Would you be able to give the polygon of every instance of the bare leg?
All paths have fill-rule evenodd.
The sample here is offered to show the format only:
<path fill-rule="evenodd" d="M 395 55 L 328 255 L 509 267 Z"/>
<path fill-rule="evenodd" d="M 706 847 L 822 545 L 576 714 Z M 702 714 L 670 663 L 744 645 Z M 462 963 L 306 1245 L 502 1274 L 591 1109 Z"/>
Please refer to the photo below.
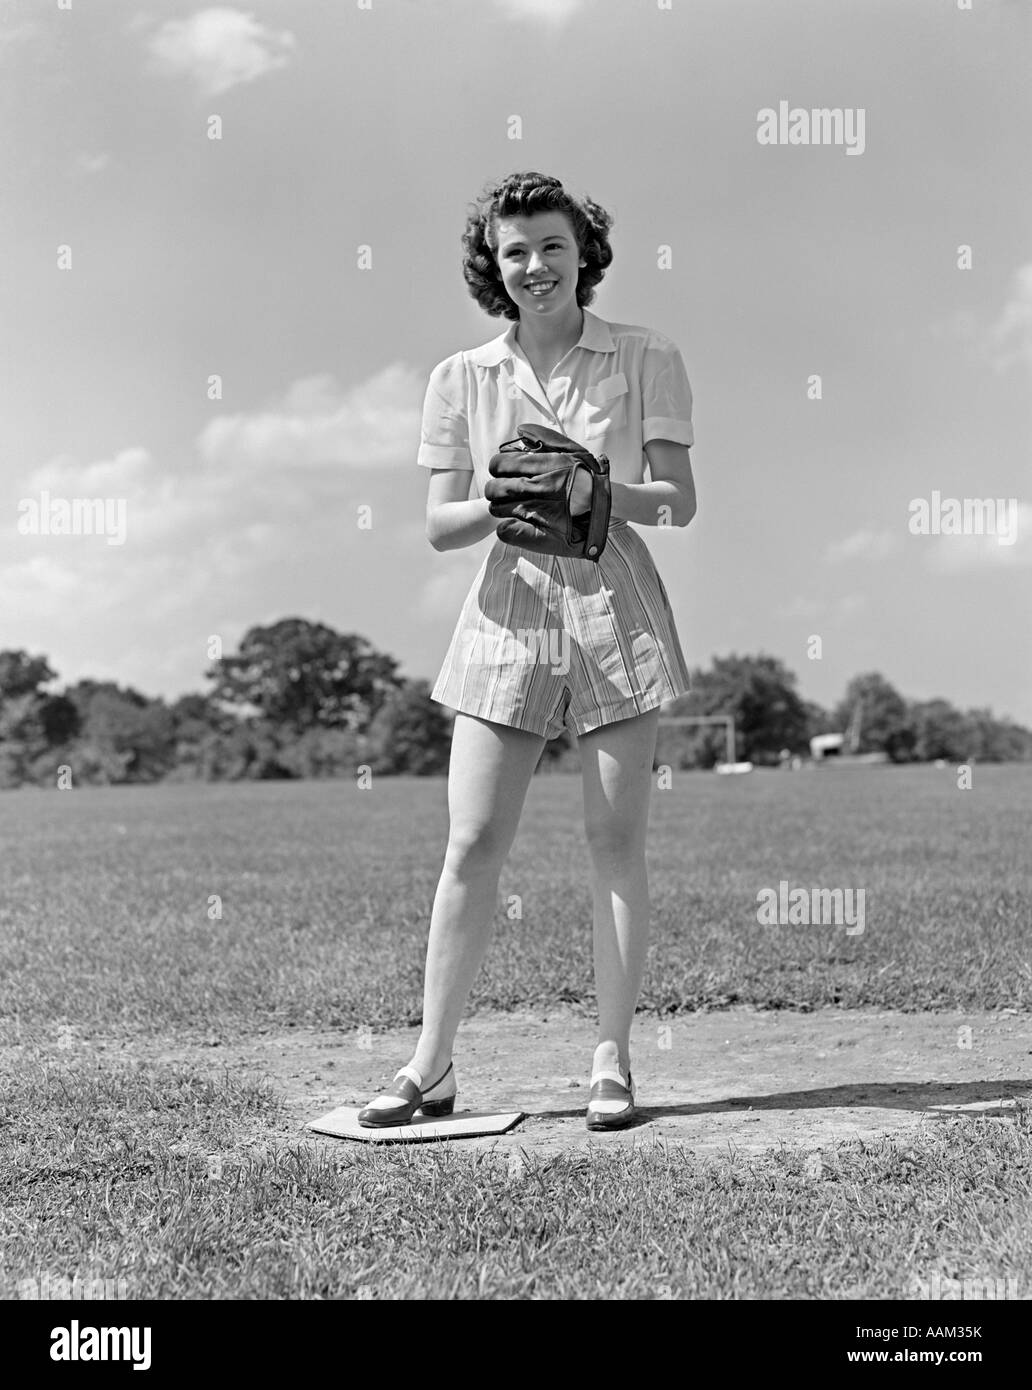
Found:
<path fill-rule="evenodd" d="M 541 736 L 458 713 L 455 720 L 450 756 L 448 790 L 450 826 L 446 857 L 433 904 L 426 960 L 422 1032 L 411 1063 L 429 1086 L 446 1070 L 468 995 L 488 945 L 501 870 L 515 838 L 528 787 L 545 742 Z"/>
<path fill-rule="evenodd" d="M 591 862 L 591 878 L 594 909 L 594 961 L 599 1014 L 599 1031 L 593 1071 L 618 1065 L 625 1078 L 630 1066 L 630 1032 L 643 977 L 649 938 L 650 905 L 645 850 L 653 763 L 658 725 L 658 709 L 598 729 L 577 739 L 581 755 L 585 822 Z"/>

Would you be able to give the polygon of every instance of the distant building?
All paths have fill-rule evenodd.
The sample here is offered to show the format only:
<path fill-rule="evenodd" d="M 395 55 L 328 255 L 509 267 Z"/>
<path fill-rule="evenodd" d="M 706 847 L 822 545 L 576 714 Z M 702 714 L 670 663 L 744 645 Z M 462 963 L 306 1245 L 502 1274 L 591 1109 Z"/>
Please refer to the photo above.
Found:
<path fill-rule="evenodd" d="M 830 733 L 818 735 L 810 739 L 811 756 L 817 761 L 828 757 L 855 757 L 859 752 L 861 731 L 863 716 L 863 700 L 861 696 L 855 703 L 849 725 L 844 733 Z"/>
<path fill-rule="evenodd" d="M 815 736 L 810 739 L 810 748 L 812 757 L 817 761 L 830 756 L 840 756 L 845 742 L 845 735 L 841 733 L 829 733 Z"/>

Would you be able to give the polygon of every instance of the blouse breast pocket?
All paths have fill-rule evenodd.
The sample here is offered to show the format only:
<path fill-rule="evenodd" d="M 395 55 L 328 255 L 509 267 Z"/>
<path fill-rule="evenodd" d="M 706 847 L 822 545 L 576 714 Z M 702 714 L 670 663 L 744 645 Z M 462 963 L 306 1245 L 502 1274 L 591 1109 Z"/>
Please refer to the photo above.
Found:
<path fill-rule="evenodd" d="M 627 423 L 628 382 L 623 372 L 586 388 L 583 398 L 583 425 L 585 440 L 597 439 L 612 430 L 622 429 Z"/>

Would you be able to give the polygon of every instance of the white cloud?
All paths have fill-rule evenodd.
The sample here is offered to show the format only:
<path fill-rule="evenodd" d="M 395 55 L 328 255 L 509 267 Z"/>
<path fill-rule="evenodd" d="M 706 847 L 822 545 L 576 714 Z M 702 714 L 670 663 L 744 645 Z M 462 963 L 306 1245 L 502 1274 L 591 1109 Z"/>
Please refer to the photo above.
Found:
<path fill-rule="evenodd" d="M 839 541 L 833 542 L 827 547 L 824 559 L 834 562 L 857 558 L 876 559 L 883 558 L 899 547 L 899 539 L 887 530 L 877 531 L 865 528 L 857 531 Z"/>
<path fill-rule="evenodd" d="M 189 77 L 205 96 L 217 96 L 242 83 L 246 83 L 287 65 L 296 42 L 294 35 L 288 31 L 274 32 L 255 20 L 254 16 L 228 7 L 217 7 L 197 11 L 186 20 L 169 20 L 149 39 L 148 46 L 154 67 L 167 75 Z"/>
<path fill-rule="evenodd" d="M 1000 371 L 1021 360 L 1032 369 L 1032 263 L 1028 263 L 1019 268 L 1013 279 L 1011 292 L 989 334 L 989 348 L 993 364 Z"/>
<path fill-rule="evenodd" d="M 942 317 L 933 319 L 929 323 L 929 332 L 934 341 L 946 341 L 957 340 L 970 343 L 977 340 L 979 333 L 978 316 L 970 309 L 957 309 Z"/>
<path fill-rule="evenodd" d="M 60 561 L 56 556 L 38 553 L 24 560 L 11 563 L 0 569 L 0 577 L 5 603 L 11 613 L 23 618 L 28 615 L 51 618 L 67 612 L 70 600 L 79 603 L 82 598 L 82 578 L 75 563 L 63 563 L 74 558 L 67 550 Z"/>
<path fill-rule="evenodd" d="M 996 535 L 936 535 L 915 538 L 915 542 L 926 547 L 925 561 L 927 568 L 937 573 L 990 572 L 1032 566 L 1032 503 L 1019 503 L 1014 531 L 1015 539 L 1012 544 L 1000 544 Z"/>
<path fill-rule="evenodd" d="M 17 499 L 39 499 L 44 490 L 54 499 L 126 499 L 126 545 L 107 546 L 105 538 L 90 536 L 18 536 L 18 563 L 34 550 L 49 557 L 56 547 L 77 572 L 110 573 L 133 566 L 154 565 L 161 550 L 171 550 L 179 564 L 196 548 L 218 548 L 224 565 L 232 566 L 235 552 L 249 558 L 296 525 L 320 526 L 346 496 L 351 507 L 361 501 L 373 507 L 374 518 L 393 504 L 391 534 L 399 544 L 409 523 L 424 534 L 420 514 L 426 485 L 415 467 L 424 376 L 406 364 L 394 364 L 347 391 L 326 374 L 291 383 L 271 410 L 216 418 L 203 429 L 196 442 L 197 459 L 205 465 L 171 468 L 140 446 L 126 447 L 109 457 L 87 462 L 62 454 L 35 468 L 13 488 Z M 397 497 L 398 468 L 406 470 L 411 487 L 400 501 Z M 355 497 L 355 471 L 361 475 L 363 495 Z"/>
<path fill-rule="evenodd" d="M 555 28 L 561 27 L 585 7 L 584 0 L 495 0 L 496 8 L 508 19 L 515 22 L 520 22 L 525 20 L 543 22 Z"/>
<path fill-rule="evenodd" d="M 14 51 L 18 44 L 28 42 L 42 34 L 39 26 L 32 22 L 25 22 L 19 25 L 0 30 L 0 60 L 2 60 L 8 51 Z"/>
<path fill-rule="evenodd" d="M 236 479 L 218 476 L 173 474 L 145 449 L 133 445 L 108 458 L 81 464 L 76 458 L 62 454 L 32 470 L 21 490 L 21 498 L 38 500 L 45 490 L 52 502 L 58 499 L 124 499 L 127 525 L 126 545 L 108 546 L 106 541 L 90 536 L 26 536 L 20 541 L 23 547 L 36 543 L 47 554 L 56 544 L 75 557 L 78 572 L 126 563 L 131 546 L 152 546 L 171 536 L 215 525 L 232 510 Z M 113 553 L 101 561 L 94 552 L 98 543 Z"/>
<path fill-rule="evenodd" d="M 253 475 L 255 470 L 333 466 L 357 469 L 377 469 L 400 464 L 411 466 L 418 446 L 425 375 L 405 364 L 395 363 L 350 391 L 343 391 L 329 374 L 294 382 L 277 404 L 261 412 L 218 417 L 205 428 L 197 443 L 204 463 Z"/>
<path fill-rule="evenodd" d="M 1032 369 L 1032 261 L 1019 267 L 1014 274 L 1007 299 L 993 321 L 989 322 L 986 312 L 979 313 L 969 309 L 959 309 L 929 323 L 929 333 L 935 341 L 954 341 L 966 344 L 974 360 L 999 372 L 1021 363 Z"/>
<path fill-rule="evenodd" d="M 838 618 L 845 618 L 866 609 L 868 601 L 867 595 L 862 593 L 849 593 L 841 597 L 834 606 L 833 615 Z"/>
<path fill-rule="evenodd" d="M 414 466 L 425 374 L 397 363 L 348 391 L 328 373 L 289 383 L 270 410 L 215 420 L 199 434 L 191 459 L 164 459 L 135 444 L 94 460 L 59 454 L 11 481 L 4 490 L 0 592 L 4 595 L 9 644 L 45 648 L 63 676 L 114 673 L 150 691 L 159 677 L 164 687 L 200 688 L 207 634 L 223 630 L 218 621 L 227 612 L 246 612 L 249 623 L 293 608 L 330 619 L 366 629 L 374 642 L 385 611 L 416 609 L 424 626 L 446 613 L 452 622 L 484 552 L 435 554 L 425 539 L 424 509 L 428 473 Z M 107 535 L 20 534 L 18 502 L 45 492 L 54 499 L 125 499 L 125 544 L 109 545 Z M 372 506 L 375 530 L 355 534 L 355 502 L 360 499 Z"/>
<path fill-rule="evenodd" d="M 807 620 L 816 618 L 826 611 L 827 605 L 824 601 L 807 598 L 801 595 L 797 595 L 788 603 L 780 605 L 776 610 L 776 616 L 788 620 Z"/>
<path fill-rule="evenodd" d="M 111 164 L 111 157 L 108 153 L 90 154 L 83 152 L 75 157 L 74 167 L 76 172 L 86 176 L 90 176 L 101 172 Z"/>
<path fill-rule="evenodd" d="M 99 460 L 84 466 L 71 456 L 60 455 L 34 469 L 28 476 L 27 485 L 30 494 L 45 488 L 56 496 L 73 497 L 116 496 L 126 495 L 127 489 L 135 489 L 155 468 L 154 460 L 146 450 L 136 445 L 122 450 L 112 458 Z"/>
<path fill-rule="evenodd" d="M 786 620 L 814 621 L 818 619 L 835 622 L 848 618 L 866 607 L 867 600 L 865 595 L 858 593 L 848 593 L 835 600 L 809 598 L 799 594 L 788 603 L 780 606 L 776 609 L 776 616 Z"/>

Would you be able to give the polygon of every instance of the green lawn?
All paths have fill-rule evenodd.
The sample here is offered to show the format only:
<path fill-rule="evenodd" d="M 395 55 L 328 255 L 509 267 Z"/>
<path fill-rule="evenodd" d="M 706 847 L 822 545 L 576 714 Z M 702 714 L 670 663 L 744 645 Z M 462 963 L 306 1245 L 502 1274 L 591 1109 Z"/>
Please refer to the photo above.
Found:
<path fill-rule="evenodd" d="M 1023 1299 L 1032 1294 L 1032 1112 L 1023 1107 L 1012 1121 L 967 1118 L 929 1125 L 913 1143 L 844 1144 L 817 1169 L 806 1156 L 786 1149 L 755 1158 L 696 1159 L 688 1152 L 651 1143 L 626 1151 L 528 1158 L 518 1173 L 501 1156 L 438 1145 L 399 1147 L 296 1144 L 285 1135 L 291 1124 L 261 1081 L 228 1076 L 217 1084 L 179 1069 L 72 1060 L 16 1068 L 0 1108 L 0 1132 L 7 1155 L 2 1176 L 0 1297 L 18 1297 L 23 1280 L 61 1275 L 123 1280 L 127 1298 L 766 1298 L 914 1298 L 916 1279 L 1011 1278 Z M 266 1132 L 265 1144 L 239 1145 L 257 1128 Z"/>
<path fill-rule="evenodd" d="M 527 1159 L 515 1172 L 499 1154 L 442 1145 L 378 1148 L 297 1139 L 297 1121 L 263 1076 L 125 1059 L 116 1048 L 91 1049 L 91 1035 L 189 1039 L 293 1025 L 388 1028 L 418 1018 L 425 929 L 447 831 L 444 781 L 380 779 L 369 792 L 344 783 L 104 789 L 0 795 L 0 1193 L 0 1297 L 17 1297 L 34 1276 L 123 1279 L 128 1298 L 681 1298 L 893 1298 L 913 1294 L 915 1277 L 1017 1279 L 1020 1298 L 1032 1293 L 1032 1115 L 1021 1105 L 1010 1120 L 968 1117 L 930 1123 L 904 1142 L 842 1144 L 817 1167 L 800 1151 L 709 1159 L 647 1140 L 632 1148 Z M 737 780 L 687 773 L 654 797 L 650 854 L 656 927 L 644 1007 L 672 1012 L 746 1002 L 769 1007 L 869 1004 L 910 1009 L 1028 1007 L 1032 993 L 1032 893 L 1027 866 L 1032 768 L 977 768 L 972 791 L 958 791 L 952 773 L 926 768 L 758 774 Z M 539 777 L 501 890 L 523 897 L 522 921 L 498 913 L 496 942 L 474 992 L 476 1009 L 593 1002 L 579 778 Z M 843 927 L 760 927 L 756 893 L 785 879 L 792 885 L 865 889 L 866 931 L 849 937 Z M 208 917 L 209 896 L 222 898 L 222 920 Z"/>
<path fill-rule="evenodd" d="M 425 934 L 448 828 L 444 780 L 382 778 L 364 792 L 349 782 L 115 788 L 0 794 L 0 1015 L 7 1033 L 66 1025 L 84 1033 L 147 1029 L 203 1034 L 214 1028 L 297 1025 L 387 1028 L 419 1019 Z M 1032 818 L 1032 767 L 976 767 L 973 790 L 958 791 L 953 772 L 923 767 L 757 773 L 743 778 L 677 773 L 673 790 L 654 792 L 649 859 L 655 921 L 642 1007 L 666 1013 L 747 1002 L 761 1007 L 884 1006 L 910 1010 L 1027 1007 L 1032 1003 L 1032 882 L 1028 856 Z M 509 1010 L 567 1001 L 592 1007 L 590 908 L 578 777 L 536 777 L 516 845 L 503 874 L 495 942 L 473 992 L 472 1008 Z M 756 893 L 783 880 L 794 886 L 865 889 L 865 931 L 851 937 L 842 926 L 760 926 Z M 522 897 L 522 920 L 508 920 L 504 906 L 512 893 Z M 213 894 L 222 901 L 222 919 L 208 917 Z"/>

